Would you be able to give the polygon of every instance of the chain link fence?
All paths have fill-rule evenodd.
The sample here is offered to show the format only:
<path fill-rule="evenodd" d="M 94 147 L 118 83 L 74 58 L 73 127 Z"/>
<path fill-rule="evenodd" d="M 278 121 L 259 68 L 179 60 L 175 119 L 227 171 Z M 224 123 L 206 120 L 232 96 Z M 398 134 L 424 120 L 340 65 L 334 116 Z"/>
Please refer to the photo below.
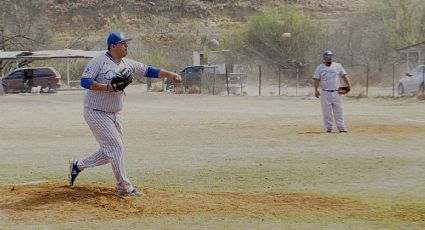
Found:
<path fill-rule="evenodd" d="M 181 94 L 201 94 L 218 95 L 241 96 L 284 96 L 305 97 L 314 96 L 314 89 L 312 77 L 314 70 L 286 69 L 282 69 L 279 71 L 272 71 L 261 66 L 251 66 L 248 68 L 241 68 L 244 72 L 222 74 L 214 73 L 213 68 L 204 70 L 196 73 L 182 74 L 183 82 L 179 84 L 174 84 L 166 80 L 154 79 L 148 85 L 148 91 L 163 91 Z M 371 70 L 368 66 L 344 67 L 346 70 L 351 81 L 352 91 L 346 96 L 353 97 L 397 97 L 402 95 L 398 91 L 399 83 L 399 79 L 404 76 L 406 66 L 401 64 L 395 64 L 382 71 Z M 409 95 L 419 95 L 423 92 L 418 92 L 415 94 L 406 94 Z"/>

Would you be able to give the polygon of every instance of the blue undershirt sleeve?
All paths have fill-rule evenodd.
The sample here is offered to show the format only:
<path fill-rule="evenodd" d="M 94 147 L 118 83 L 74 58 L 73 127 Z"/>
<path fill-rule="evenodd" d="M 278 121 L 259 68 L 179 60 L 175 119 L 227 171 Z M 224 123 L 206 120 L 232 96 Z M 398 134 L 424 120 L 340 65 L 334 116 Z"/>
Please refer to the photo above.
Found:
<path fill-rule="evenodd" d="M 158 67 L 152 66 L 148 66 L 147 73 L 146 72 L 146 77 L 151 78 L 159 78 L 160 69 Z"/>
<path fill-rule="evenodd" d="M 88 78 L 81 78 L 80 83 L 81 87 L 88 89 L 91 89 L 91 87 L 94 81 L 92 80 L 94 79 Z"/>

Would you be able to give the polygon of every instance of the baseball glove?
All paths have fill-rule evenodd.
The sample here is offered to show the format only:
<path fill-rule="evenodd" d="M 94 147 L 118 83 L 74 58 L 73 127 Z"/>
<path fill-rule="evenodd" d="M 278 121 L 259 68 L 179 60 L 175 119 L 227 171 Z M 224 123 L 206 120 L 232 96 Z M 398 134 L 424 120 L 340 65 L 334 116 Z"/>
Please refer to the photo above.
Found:
<path fill-rule="evenodd" d="M 349 86 L 342 86 L 344 87 L 339 87 L 338 92 L 340 95 L 346 95 L 351 89 L 351 87 Z"/>
<path fill-rule="evenodd" d="M 133 70 L 130 68 L 128 66 L 117 71 L 116 76 L 111 79 L 111 85 L 114 91 L 122 91 L 132 82 L 133 78 Z"/>

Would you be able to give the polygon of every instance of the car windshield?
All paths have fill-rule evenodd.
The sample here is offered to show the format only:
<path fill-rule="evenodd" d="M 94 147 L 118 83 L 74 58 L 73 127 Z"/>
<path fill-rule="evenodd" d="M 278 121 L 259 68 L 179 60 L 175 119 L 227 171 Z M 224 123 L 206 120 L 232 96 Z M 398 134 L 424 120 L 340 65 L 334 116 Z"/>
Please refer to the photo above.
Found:
<path fill-rule="evenodd" d="M 198 72 L 203 68 L 198 66 L 196 67 L 189 67 L 184 70 L 183 71 L 183 72 L 188 73 L 196 73 Z"/>
<path fill-rule="evenodd" d="M 23 78 L 23 74 L 22 71 L 17 71 L 12 73 L 7 77 L 10 79 L 16 79 Z"/>

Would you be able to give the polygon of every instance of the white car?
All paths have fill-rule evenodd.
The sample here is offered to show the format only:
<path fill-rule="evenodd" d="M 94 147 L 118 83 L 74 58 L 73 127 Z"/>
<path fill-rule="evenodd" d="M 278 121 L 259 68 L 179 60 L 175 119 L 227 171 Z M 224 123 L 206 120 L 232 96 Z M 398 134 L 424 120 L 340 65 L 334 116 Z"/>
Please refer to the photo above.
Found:
<path fill-rule="evenodd" d="M 398 89 L 398 94 L 400 95 L 408 93 L 418 94 L 423 92 L 424 87 L 425 69 L 425 65 L 420 65 L 415 68 L 415 69 L 408 73 L 405 74 L 407 75 L 403 77 L 399 80 Z"/>

